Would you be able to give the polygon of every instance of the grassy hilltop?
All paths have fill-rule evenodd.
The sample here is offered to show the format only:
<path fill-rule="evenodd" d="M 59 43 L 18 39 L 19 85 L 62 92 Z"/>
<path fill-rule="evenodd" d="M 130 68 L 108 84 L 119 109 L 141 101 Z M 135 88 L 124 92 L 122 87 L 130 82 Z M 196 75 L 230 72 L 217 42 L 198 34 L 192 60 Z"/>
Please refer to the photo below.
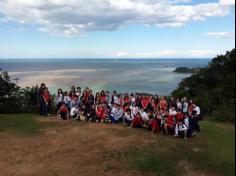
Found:
<path fill-rule="evenodd" d="M 224 175 L 231 176 L 235 175 L 235 148 L 235 129 L 232 124 L 207 121 L 200 122 L 201 132 L 198 137 L 190 139 L 187 143 L 182 139 L 171 136 L 151 135 L 148 131 L 139 129 L 128 129 L 121 125 L 99 124 L 86 122 L 68 121 L 60 121 L 55 117 L 44 118 L 36 117 L 32 114 L 18 114 L 16 115 L 0 115 L 0 166 L 1 174 L 6 175 L 44 175 L 48 176 L 57 175 L 132 175 L 161 175 L 165 176 L 184 175 L 189 176 L 194 175 Z"/>

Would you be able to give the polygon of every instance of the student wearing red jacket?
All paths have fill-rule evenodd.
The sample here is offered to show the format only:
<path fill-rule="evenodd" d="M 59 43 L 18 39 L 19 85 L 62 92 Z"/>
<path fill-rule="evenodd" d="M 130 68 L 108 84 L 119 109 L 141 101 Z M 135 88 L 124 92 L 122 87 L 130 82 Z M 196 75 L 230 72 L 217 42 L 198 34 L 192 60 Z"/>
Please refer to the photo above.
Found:
<path fill-rule="evenodd" d="M 166 115 L 166 119 L 164 125 L 164 129 L 166 134 L 170 133 L 168 132 L 171 131 L 173 132 L 175 124 L 174 116 L 169 114 L 169 113 L 167 110 L 165 114 Z"/>
<path fill-rule="evenodd" d="M 68 119 L 69 113 L 67 106 L 66 107 L 65 103 L 62 103 L 62 104 L 57 113 L 58 117 L 59 116 L 64 120 Z"/>
<path fill-rule="evenodd" d="M 106 117 L 106 112 L 102 104 L 99 104 L 96 111 L 96 114 L 98 121 L 103 122 L 104 122 L 104 121 Z"/>
<path fill-rule="evenodd" d="M 104 90 L 103 89 L 100 93 L 101 98 L 101 102 L 104 103 L 108 102 L 107 101 L 107 98 Z"/>
<path fill-rule="evenodd" d="M 158 123 L 158 119 L 156 118 L 154 118 L 150 120 L 149 123 L 149 128 L 151 131 L 151 133 L 156 133 L 160 132 L 160 128 Z"/>
<path fill-rule="evenodd" d="M 176 115 L 176 121 L 183 121 L 185 117 L 185 115 L 182 111 L 178 111 Z"/>
<path fill-rule="evenodd" d="M 125 93 L 124 96 L 123 100 L 123 104 L 126 104 L 124 103 L 129 104 L 130 104 L 130 101 L 128 93 Z"/>
<path fill-rule="evenodd" d="M 132 121 L 131 126 L 130 124 L 130 128 L 142 128 L 144 124 L 144 120 L 143 122 L 140 112 L 138 112 Z"/>
<path fill-rule="evenodd" d="M 166 100 L 165 97 L 161 97 L 160 104 L 160 109 L 161 113 L 163 113 L 164 115 L 164 113 L 167 109 L 167 107 L 168 105 Z"/>

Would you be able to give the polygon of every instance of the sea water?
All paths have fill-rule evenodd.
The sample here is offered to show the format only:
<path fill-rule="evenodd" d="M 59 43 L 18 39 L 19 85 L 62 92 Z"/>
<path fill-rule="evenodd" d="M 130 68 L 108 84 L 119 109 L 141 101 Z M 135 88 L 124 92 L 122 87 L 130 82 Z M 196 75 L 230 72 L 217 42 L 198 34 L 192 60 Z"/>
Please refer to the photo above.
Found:
<path fill-rule="evenodd" d="M 161 95 L 170 95 L 172 91 L 176 88 L 181 80 L 191 75 L 186 73 L 176 73 L 172 71 L 177 67 L 205 67 L 210 61 L 210 59 L 92 59 L 86 58 L 88 59 L 0 59 L 0 68 L 9 72 L 12 81 L 16 81 L 15 77 L 20 79 L 16 83 L 22 87 L 30 87 L 44 82 L 52 93 L 55 93 L 58 88 L 62 88 L 64 91 L 69 90 L 72 85 L 83 88 L 88 86 L 90 88 L 95 92 L 103 90 L 109 90 L 110 92 L 114 90 L 121 93 L 128 92 L 128 93 L 143 92 Z"/>

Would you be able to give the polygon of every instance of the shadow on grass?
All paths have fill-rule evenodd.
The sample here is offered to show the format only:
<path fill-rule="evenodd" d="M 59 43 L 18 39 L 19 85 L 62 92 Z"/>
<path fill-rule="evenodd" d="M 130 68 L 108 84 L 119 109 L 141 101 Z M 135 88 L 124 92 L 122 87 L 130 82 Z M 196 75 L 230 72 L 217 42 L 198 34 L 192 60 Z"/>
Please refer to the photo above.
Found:
<path fill-rule="evenodd" d="M 56 123 L 44 122 L 40 122 L 34 119 L 35 114 L 0 114 L 0 132 L 5 132 L 5 131 L 18 133 L 27 134 L 33 134 L 37 132 L 39 130 L 44 128 L 57 126 L 57 124 Z"/>

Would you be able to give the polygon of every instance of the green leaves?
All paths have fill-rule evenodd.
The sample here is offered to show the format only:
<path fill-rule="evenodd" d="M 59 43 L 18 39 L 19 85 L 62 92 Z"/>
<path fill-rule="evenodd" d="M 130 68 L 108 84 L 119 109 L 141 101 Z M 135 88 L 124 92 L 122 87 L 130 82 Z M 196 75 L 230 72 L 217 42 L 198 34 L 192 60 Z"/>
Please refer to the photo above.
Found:
<path fill-rule="evenodd" d="M 191 76 L 181 81 L 176 90 L 172 91 L 172 95 L 176 97 L 180 97 L 187 96 L 193 98 L 197 104 L 201 105 L 202 112 L 206 115 L 215 116 L 221 114 L 220 121 L 229 121 L 234 122 L 235 116 L 235 110 L 230 107 L 235 105 L 235 48 L 231 52 L 227 51 L 225 55 L 221 55 L 214 58 L 212 60 L 206 68 L 202 68 L 198 73 Z M 223 115 L 227 112 L 227 117 Z M 213 118 L 218 120 L 220 118 Z"/>

